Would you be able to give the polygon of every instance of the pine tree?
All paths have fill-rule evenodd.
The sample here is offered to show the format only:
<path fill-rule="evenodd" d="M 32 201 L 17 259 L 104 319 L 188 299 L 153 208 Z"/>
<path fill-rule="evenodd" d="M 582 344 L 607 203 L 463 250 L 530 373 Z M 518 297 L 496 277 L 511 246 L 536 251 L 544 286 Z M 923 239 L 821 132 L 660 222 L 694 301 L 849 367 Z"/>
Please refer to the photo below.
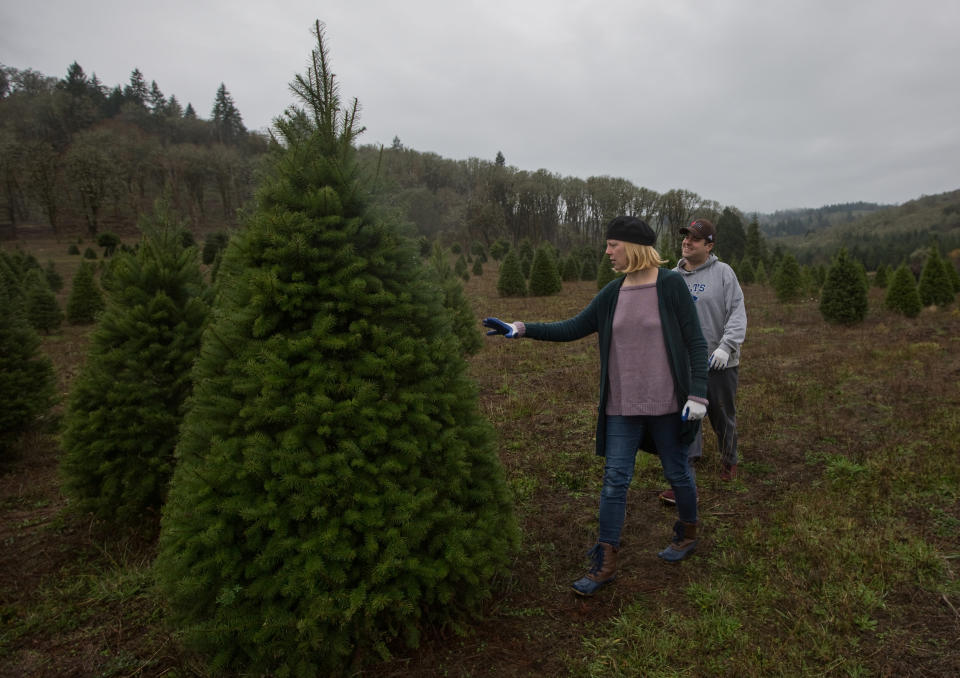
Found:
<path fill-rule="evenodd" d="M 229 239 L 228 234 L 222 231 L 208 234 L 204 240 L 204 244 L 202 250 L 202 263 L 205 265 L 211 265 L 217 257 L 224 249 Z"/>
<path fill-rule="evenodd" d="M 62 277 L 56 269 L 54 262 L 51 259 L 48 263 L 44 273 L 47 282 L 51 290 L 55 293 L 59 292 L 62 290 L 64 282 Z"/>
<path fill-rule="evenodd" d="M 954 294 L 960 293 L 960 273 L 950 259 L 946 259 L 944 262 L 944 266 L 951 281 L 953 286 Z"/>
<path fill-rule="evenodd" d="M 523 238 L 520 242 L 517 249 L 521 260 L 527 259 L 532 263 L 535 253 L 535 249 L 529 238 Z M 530 277 L 528 273 L 526 277 Z"/>
<path fill-rule="evenodd" d="M 466 259 L 462 253 L 458 257 L 454 266 L 454 271 L 456 275 L 464 281 L 468 281 L 470 276 Z"/>
<path fill-rule="evenodd" d="M 355 157 L 357 103 L 342 109 L 318 21 L 311 69 L 291 85 L 307 109 L 291 108 L 274 124 L 281 141 L 246 223 L 228 245 L 218 279 L 215 307 L 194 372 L 195 389 L 181 429 L 176 468 L 164 512 L 156 571 L 175 623 L 189 642 L 212 654 L 216 669 L 271 675 L 337 675 L 356 670 L 373 652 L 382 657 L 397 639 L 416 646 L 422 625 L 443 626 L 491 594 L 492 579 L 505 571 L 519 536 L 492 429 L 479 412 L 476 386 L 470 379 L 440 293 L 417 254 L 416 244 L 391 217 L 379 214 Z"/>
<path fill-rule="evenodd" d="M 102 311 L 105 305 L 103 295 L 95 279 L 95 270 L 93 264 L 83 261 L 74 276 L 71 289 L 66 308 L 67 321 L 72 324 L 90 324 L 95 322 L 98 313 Z"/>
<path fill-rule="evenodd" d="M 876 269 L 873 281 L 874 286 L 882 289 L 887 287 L 889 280 L 889 271 L 886 265 L 881 263 Z"/>
<path fill-rule="evenodd" d="M 787 303 L 796 301 L 803 295 L 805 284 L 799 265 L 792 254 L 788 253 L 782 256 L 772 278 L 772 282 L 777 299 L 782 303 Z"/>
<path fill-rule="evenodd" d="M 918 285 L 918 290 L 922 304 L 926 306 L 946 306 L 953 302 L 955 295 L 953 288 L 953 283 L 946 270 L 943 260 L 940 255 L 938 247 L 932 245 L 922 270 Z"/>
<path fill-rule="evenodd" d="M 143 74 L 137 67 L 130 73 L 129 84 L 123 88 L 123 99 L 127 102 L 132 103 L 145 108 L 149 93 Z"/>
<path fill-rule="evenodd" d="M 503 238 L 496 240 L 490 248 L 490 254 L 496 261 L 500 261 L 504 258 L 511 248 L 509 243 L 505 240 Z"/>
<path fill-rule="evenodd" d="M 597 274 L 596 281 L 598 289 L 602 289 L 607 284 L 618 276 L 618 274 L 612 267 L 608 257 L 604 254 L 597 265 Z"/>
<path fill-rule="evenodd" d="M 435 242 L 431 252 L 430 263 L 431 273 L 435 276 L 437 285 L 442 289 L 444 297 L 444 305 L 451 314 L 452 326 L 453 331 L 459 340 L 464 355 L 475 355 L 483 345 L 483 334 L 478 331 L 476 317 L 464 293 L 463 286 L 449 264 L 448 258 L 439 242 Z"/>
<path fill-rule="evenodd" d="M 246 135 L 246 129 L 242 121 L 242 117 L 224 83 L 221 83 L 216 93 L 214 105 L 211 114 L 211 119 L 215 132 L 217 141 L 226 144 L 235 143 Z"/>
<path fill-rule="evenodd" d="M 760 230 L 758 221 L 755 217 L 748 226 L 746 236 L 744 255 L 756 264 L 756 270 L 759 271 L 761 265 L 768 260 L 768 250 L 766 242 Z M 766 284 L 767 281 L 765 276 L 761 281 L 758 277 L 757 283 Z"/>
<path fill-rule="evenodd" d="M 745 255 L 737 268 L 737 275 L 740 282 L 743 285 L 754 284 L 756 277 L 753 265 L 750 259 Z"/>
<path fill-rule="evenodd" d="M 478 258 L 481 263 L 486 263 L 488 260 L 486 250 L 481 242 L 475 241 L 471 247 L 471 254 Z"/>
<path fill-rule="evenodd" d="M 208 314 L 208 300 L 195 248 L 183 249 L 173 217 L 161 203 L 153 214 L 142 218 L 143 237 L 136 253 L 123 253 L 114 258 L 107 305 L 92 336 L 89 355 L 73 387 L 66 416 L 61 468 L 65 489 L 76 510 L 92 514 L 111 525 L 137 525 L 151 515 L 158 517 L 174 465 L 173 453 L 185 401 L 191 390 L 190 370 L 199 350 L 201 333 Z"/>
<path fill-rule="evenodd" d="M 6 454 L 24 432 L 30 429 L 37 419 L 51 408 L 54 402 L 54 372 L 49 359 L 40 352 L 41 339 L 26 321 L 21 303 L 17 303 L 5 285 L 0 285 L 0 454 Z"/>
<path fill-rule="evenodd" d="M 45 275 L 40 269 L 33 268 L 27 273 L 24 283 L 28 316 L 28 320 L 33 328 L 46 334 L 59 329 L 64 319 L 64 315 L 58 304 L 55 294 L 50 288 Z"/>
<path fill-rule="evenodd" d="M 746 248 L 746 235 L 740 215 L 730 208 L 725 208 L 716 223 L 717 230 L 720 237 L 719 252 L 713 252 L 719 256 L 721 251 L 724 260 L 733 261 L 738 261 L 743 258 Z"/>
<path fill-rule="evenodd" d="M 755 271 L 755 282 L 761 285 L 765 285 L 768 283 L 768 279 L 766 269 L 764 263 L 761 259 L 757 264 Z"/>
<path fill-rule="evenodd" d="M 578 258 L 572 254 L 568 254 L 563 260 L 561 274 L 562 282 L 570 282 L 580 280 L 581 268 Z"/>
<path fill-rule="evenodd" d="M 812 266 L 806 265 L 800 267 L 801 277 L 801 293 L 813 297 L 819 296 L 821 286 L 817 275 L 816 268 Z"/>
<path fill-rule="evenodd" d="M 848 256 L 846 248 L 842 248 L 835 259 L 827 274 L 827 278 L 821 294 L 820 311 L 824 319 L 829 322 L 843 324 L 853 324 L 862 321 L 866 316 L 868 308 L 867 285 L 862 265 Z"/>
<path fill-rule="evenodd" d="M 533 257 L 523 254 L 520 260 L 521 271 L 525 279 L 529 280 L 529 278 L 531 273 Z"/>
<path fill-rule="evenodd" d="M 482 276 L 483 272 L 483 262 L 479 256 L 474 262 L 471 272 L 473 276 Z"/>
<path fill-rule="evenodd" d="M 23 280 L 25 273 L 20 263 L 14 255 L 9 254 L 4 250 L 0 248 L 0 291 L 6 294 L 9 311 L 23 315 L 26 310 L 26 291 L 24 287 Z"/>
<path fill-rule="evenodd" d="M 902 263 L 894 272 L 887 288 L 884 303 L 885 308 L 908 317 L 916 317 L 923 308 L 914 275 L 906 264 Z"/>
<path fill-rule="evenodd" d="M 581 270 L 580 279 L 583 281 L 596 281 L 598 274 L 598 262 L 592 249 L 585 253 L 581 265 Z"/>
<path fill-rule="evenodd" d="M 562 289 L 562 282 L 555 257 L 551 248 L 541 244 L 536 251 L 534 256 L 529 283 L 529 293 L 533 296 L 550 296 L 559 293 Z"/>
<path fill-rule="evenodd" d="M 497 285 L 498 294 L 502 297 L 519 297 L 526 296 L 527 292 L 527 288 L 526 277 L 523 273 L 521 263 L 516 249 L 512 249 L 508 251 L 501 264 Z"/>

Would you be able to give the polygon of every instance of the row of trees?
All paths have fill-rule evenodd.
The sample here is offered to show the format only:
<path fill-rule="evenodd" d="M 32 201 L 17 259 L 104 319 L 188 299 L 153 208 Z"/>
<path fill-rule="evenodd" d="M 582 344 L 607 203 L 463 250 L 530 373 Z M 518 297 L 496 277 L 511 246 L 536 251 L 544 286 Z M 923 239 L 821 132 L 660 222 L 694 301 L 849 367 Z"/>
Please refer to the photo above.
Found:
<path fill-rule="evenodd" d="M 627 214 L 638 216 L 654 226 L 668 250 L 678 250 L 680 241 L 677 230 L 693 218 L 702 217 L 717 221 L 733 218 L 742 225 L 738 232 L 733 226 L 727 228 L 720 246 L 726 257 L 742 257 L 745 237 L 742 224 L 745 216 L 734 207 L 724 207 L 689 190 L 675 189 L 661 194 L 649 188 L 638 187 L 626 179 L 607 176 L 583 178 L 559 176 L 544 169 L 531 172 L 508 166 L 502 152 L 492 162 L 475 158 L 457 161 L 405 148 L 397 138 L 389 149 L 364 146 L 359 149 L 362 162 L 380 172 L 383 201 L 401 209 L 427 238 L 439 237 L 449 243 L 454 240 L 479 241 L 488 247 L 502 237 L 515 245 L 527 238 L 536 243 L 546 241 L 563 251 L 585 245 L 598 246 L 603 240 L 607 223 L 616 216 Z"/>
<path fill-rule="evenodd" d="M 236 211 L 251 197 L 255 171 L 269 143 L 262 135 L 246 131 L 240 113 L 224 83 L 217 88 L 209 120 L 200 119 L 189 102 L 184 109 L 175 96 L 165 97 L 155 80 L 148 86 L 142 73 L 135 68 L 127 85 L 106 89 L 94 75 L 89 78 L 79 64 L 73 62 L 62 80 L 31 71 L 0 66 L 0 219 L 13 227 L 27 221 L 46 221 L 57 233 L 81 227 L 94 236 L 106 220 L 115 227 L 132 224 L 165 191 L 170 197 L 172 206 L 195 224 L 236 224 Z"/>
<path fill-rule="evenodd" d="M 779 301 L 789 303 L 807 297 L 819 298 L 821 313 L 826 321 L 844 324 L 860 322 L 867 316 L 867 295 L 870 279 L 862 262 L 850 255 L 846 248 L 841 248 L 829 267 L 802 265 L 789 252 L 779 260 L 769 280 Z M 881 265 L 873 275 L 873 285 L 885 289 L 884 306 L 888 309 L 913 318 L 925 307 L 943 307 L 952 304 L 960 290 L 960 272 L 941 256 L 938 245 L 934 244 L 926 249 L 926 257 L 919 277 L 914 273 L 905 261 L 893 270 Z M 737 272 L 743 282 L 743 275 Z"/>

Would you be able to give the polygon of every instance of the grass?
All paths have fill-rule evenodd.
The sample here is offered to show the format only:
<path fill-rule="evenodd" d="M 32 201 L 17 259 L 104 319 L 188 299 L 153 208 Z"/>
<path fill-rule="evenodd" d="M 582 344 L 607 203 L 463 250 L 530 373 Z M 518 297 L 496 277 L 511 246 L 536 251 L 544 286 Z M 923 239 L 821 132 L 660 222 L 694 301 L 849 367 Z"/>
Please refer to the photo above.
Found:
<path fill-rule="evenodd" d="M 960 350 L 960 313 L 955 306 L 906 319 L 881 310 L 882 290 L 871 290 L 871 313 L 861 326 L 837 327 L 822 323 L 814 300 L 781 306 L 766 287 L 745 289 L 750 323 L 740 376 L 740 478 L 730 485 L 719 481 L 715 437 L 707 426 L 698 477 L 703 521 L 697 556 L 670 567 L 654 555 L 666 543 L 675 514 L 656 500 L 664 486 L 658 460 L 641 453 L 629 498 L 619 580 L 591 600 L 577 599 L 568 584 L 582 574 L 595 533 L 602 460 L 593 455 L 598 363 L 595 340 L 556 344 L 491 337 L 469 363 L 480 390 L 480 407 L 497 429 L 500 452 L 525 536 L 511 573 L 486 611 L 463 635 L 428 628 L 421 647 L 368 669 L 371 676 L 960 676 L 960 450 Z M 41 432 L 24 439 L 18 457 L 0 462 L 0 676 L 202 676 L 204 664 L 178 647 L 176 634 L 163 624 L 163 605 L 153 590 L 149 567 L 153 545 L 128 535 L 104 535 L 86 521 L 63 511 L 56 470 L 58 451 L 55 434 Z M 488 263 L 484 276 L 471 278 L 465 289 L 478 318 L 493 314 L 509 321 L 569 318 L 597 292 L 593 283 L 566 283 L 560 296 L 536 299 L 500 299 L 495 292 L 495 269 Z M 89 329 L 68 328 L 44 340 L 65 394 L 84 356 Z"/>

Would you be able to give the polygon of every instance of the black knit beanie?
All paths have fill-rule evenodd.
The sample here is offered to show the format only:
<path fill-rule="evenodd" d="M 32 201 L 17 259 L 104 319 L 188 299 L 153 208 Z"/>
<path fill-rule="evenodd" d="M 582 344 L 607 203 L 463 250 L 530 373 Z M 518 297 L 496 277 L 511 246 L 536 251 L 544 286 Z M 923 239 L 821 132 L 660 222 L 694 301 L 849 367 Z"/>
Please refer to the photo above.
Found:
<path fill-rule="evenodd" d="M 654 247 L 656 243 L 656 234 L 647 223 L 635 217 L 620 216 L 613 219 L 608 225 L 606 239 L 616 240 Z"/>

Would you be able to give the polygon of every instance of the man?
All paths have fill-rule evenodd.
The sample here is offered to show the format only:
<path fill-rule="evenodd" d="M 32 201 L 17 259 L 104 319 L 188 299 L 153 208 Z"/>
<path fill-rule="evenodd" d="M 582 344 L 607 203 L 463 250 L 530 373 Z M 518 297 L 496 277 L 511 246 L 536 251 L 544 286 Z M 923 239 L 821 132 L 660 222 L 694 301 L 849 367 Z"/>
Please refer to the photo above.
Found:
<path fill-rule="evenodd" d="M 728 481 L 735 479 L 738 460 L 735 399 L 738 382 L 740 347 L 745 337 L 747 321 L 742 290 L 732 268 L 718 259 L 712 252 L 716 242 L 717 233 L 713 223 L 705 219 L 696 219 L 688 226 L 683 227 L 678 231 L 684 238 L 682 244 L 682 257 L 675 270 L 683 276 L 694 300 L 703 334 L 707 342 L 709 361 L 707 416 L 717 436 L 721 465 L 720 479 Z M 688 448 L 688 455 L 693 461 L 702 456 L 702 430 Z M 659 495 L 665 503 L 676 504 L 672 490 L 666 490 Z"/>

